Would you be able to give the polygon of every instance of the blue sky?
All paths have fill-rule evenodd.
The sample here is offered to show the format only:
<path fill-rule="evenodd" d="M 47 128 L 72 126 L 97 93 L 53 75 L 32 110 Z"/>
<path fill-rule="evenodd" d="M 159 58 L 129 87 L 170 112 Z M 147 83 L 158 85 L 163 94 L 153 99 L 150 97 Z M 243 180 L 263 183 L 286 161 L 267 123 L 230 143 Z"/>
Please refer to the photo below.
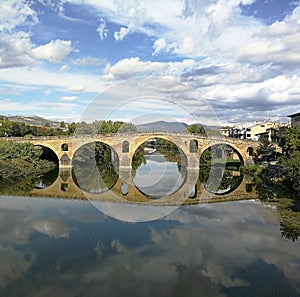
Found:
<path fill-rule="evenodd" d="M 212 119 L 222 124 L 267 119 L 287 121 L 287 115 L 300 111 L 300 12 L 299 1 L 277 0 L 152 0 L 134 0 L 124 1 L 90 0 L 58 1 L 42 0 L 1 0 L 0 8 L 0 115 L 36 115 L 55 120 L 74 121 L 100 119 L 118 119 L 132 122 L 143 119 L 165 119 L 192 122 L 199 121 L 208 123 Z"/>

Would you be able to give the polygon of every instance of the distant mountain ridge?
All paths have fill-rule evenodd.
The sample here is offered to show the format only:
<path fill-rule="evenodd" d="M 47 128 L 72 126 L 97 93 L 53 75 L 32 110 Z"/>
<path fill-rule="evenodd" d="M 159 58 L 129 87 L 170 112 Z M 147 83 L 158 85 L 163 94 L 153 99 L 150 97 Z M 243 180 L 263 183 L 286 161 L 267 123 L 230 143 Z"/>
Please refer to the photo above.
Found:
<path fill-rule="evenodd" d="M 177 122 L 155 121 L 157 122 L 154 122 L 143 124 L 136 125 L 138 131 L 141 132 L 156 132 L 161 131 L 172 132 L 176 132 L 180 133 L 183 132 L 184 129 L 188 127 L 189 126 L 185 123 Z"/>
<path fill-rule="evenodd" d="M 37 116 L 6 116 L 0 115 L 0 119 L 6 119 L 15 122 L 23 123 L 27 125 L 36 126 L 40 126 L 38 127 L 45 126 L 52 127 L 54 128 L 59 127 L 60 123 L 61 122 L 55 121 L 54 121 Z"/>

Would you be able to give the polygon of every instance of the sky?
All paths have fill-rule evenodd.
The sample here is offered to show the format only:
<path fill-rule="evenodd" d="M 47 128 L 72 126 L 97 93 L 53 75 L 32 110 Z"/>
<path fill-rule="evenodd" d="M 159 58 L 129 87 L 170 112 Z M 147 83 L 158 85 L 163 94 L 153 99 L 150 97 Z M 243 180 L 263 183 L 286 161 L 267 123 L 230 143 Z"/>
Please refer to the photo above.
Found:
<path fill-rule="evenodd" d="M 300 111 L 300 1 L 290 0 L 130 0 L 72 0 L 1 0 L 0 5 L 0 115 L 9 115 L 41 116 L 51 120 L 68 121 L 115 119 L 133 122 L 166 119 L 190 123 L 215 121 L 223 125 L 249 121 L 270 120 L 285 122 L 290 121 L 286 116 Z"/>

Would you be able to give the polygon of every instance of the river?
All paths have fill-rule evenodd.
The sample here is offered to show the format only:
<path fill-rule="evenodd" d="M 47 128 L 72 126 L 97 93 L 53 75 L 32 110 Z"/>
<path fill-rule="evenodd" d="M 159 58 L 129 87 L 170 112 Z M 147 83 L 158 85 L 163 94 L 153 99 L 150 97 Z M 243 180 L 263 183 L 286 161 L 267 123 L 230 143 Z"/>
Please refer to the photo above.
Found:
<path fill-rule="evenodd" d="M 219 181 L 216 172 L 201 172 L 194 186 L 185 184 L 190 181 L 190 173 L 179 164 L 159 154 L 147 155 L 132 173 L 133 185 L 122 183 L 120 192 L 126 204 L 105 198 L 116 194 L 115 188 L 119 178 L 110 166 L 100 171 L 100 176 L 93 174 L 89 183 L 84 171 L 77 174 L 76 186 L 83 188 L 87 199 L 76 199 L 67 193 L 72 188 L 68 181 L 75 177 L 73 173 L 44 177 L 36 183 L 36 188 L 20 196 L 20 192 L 0 195 L 0 219 L 1 223 L 0 244 L 0 296 L 6 297 L 63 296 L 75 297 L 84 296 L 181 296 L 195 296 L 292 297 L 300 296 L 300 243 L 294 229 L 299 225 L 299 205 L 291 199 L 271 200 L 261 200 L 254 187 L 249 187 L 249 177 L 222 170 L 223 179 Z M 190 189 L 188 203 L 162 203 L 186 188 Z M 59 177 L 58 189 L 64 196 L 42 197 L 41 193 L 52 186 Z M 240 198 L 234 191 L 240 191 L 241 185 L 248 186 L 247 191 Z M 146 197 L 141 204 L 133 199 L 134 194 Z M 208 199 L 209 193 L 218 199 Z M 96 195 L 105 199 L 91 199 Z M 103 178 L 106 173 L 111 179 Z"/>

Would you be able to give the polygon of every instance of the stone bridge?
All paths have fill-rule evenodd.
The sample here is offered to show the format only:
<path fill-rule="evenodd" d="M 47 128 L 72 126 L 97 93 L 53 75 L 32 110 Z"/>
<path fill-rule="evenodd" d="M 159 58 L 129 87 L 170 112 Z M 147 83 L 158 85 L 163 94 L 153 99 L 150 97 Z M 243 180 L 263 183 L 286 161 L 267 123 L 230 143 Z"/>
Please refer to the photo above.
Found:
<path fill-rule="evenodd" d="M 120 168 L 131 168 L 132 160 L 134 154 L 138 147 L 145 142 L 154 138 L 161 138 L 172 142 L 180 148 L 187 158 L 188 168 L 199 168 L 199 161 L 203 152 L 210 147 L 217 144 L 225 144 L 232 148 L 239 157 L 242 164 L 245 164 L 248 159 L 256 150 L 260 143 L 254 141 L 244 140 L 225 137 L 197 135 L 197 134 L 174 133 L 168 132 L 145 132 L 143 133 L 122 133 L 118 134 L 94 135 L 55 136 L 24 138 L 8 138 L 15 141 L 30 142 L 37 146 L 41 146 L 49 148 L 55 153 L 58 158 L 60 168 L 68 168 L 72 167 L 72 162 L 75 152 L 82 146 L 89 143 L 100 142 L 109 145 L 118 155 Z"/>

